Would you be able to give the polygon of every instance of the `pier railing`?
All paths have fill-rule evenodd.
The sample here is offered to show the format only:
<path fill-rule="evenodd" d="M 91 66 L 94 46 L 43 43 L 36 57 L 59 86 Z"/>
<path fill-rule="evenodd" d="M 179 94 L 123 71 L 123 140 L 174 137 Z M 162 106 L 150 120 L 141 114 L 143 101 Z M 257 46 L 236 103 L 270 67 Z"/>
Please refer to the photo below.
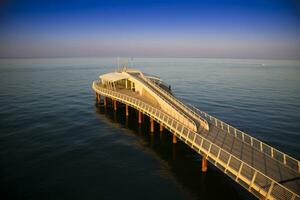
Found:
<path fill-rule="evenodd" d="M 206 120 L 194 111 L 194 110 L 187 106 L 186 105 L 171 94 L 167 92 L 163 89 L 156 83 L 150 79 L 144 76 L 143 75 L 144 80 L 153 87 L 155 88 L 165 95 L 176 104 L 180 106 L 184 109 L 189 113 L 195 117 L 193 118 L 200 120 L 205 123 L 206 123 L 207 129 L 209 129 L 209 126 Z"/>
<path fill-rule="evenodd" d="M 237 138 L 250 145 L 261 152 L 262 152 L 276 160 L 282 163 L 288 167 L 298 172 L 300 172 L 300 161 L 280 151 L 261 141 L 251 136 L 220 120 L 212 116 L 207 113 L 202 111 L 190 104 L 189 104 L 192 108 L 196 110 L 198 114 L 205 118 L 207 121 L 219 128 L 226 131 L 228 133 L 233 135 Z"/>
<path fill-rule="evenodd" d="M 174 110 L 169 111 L 169 114 L 173 116 L 174 116 L 174 118 L 184 124 L 185 126 L 190 127 L 192 126 L 187 123 L 191 123 L 193 127 L 193 130 L 196 130 L 196 126 L 197 127 L 194 121 L 187 117 L 185 114 L 178 110 L 172 105 L 167 102 L 165 102 L 175 110 L 173 111 Z M 95 81 L 93 82 L 97 85 L 101 85 L 103 84 L 99 81 Z M 162 96 L 154 91 L 160 98 L 165 99 Z M 182 116 L 178 115 L 179 112 Z M 103 85 L 103 87 L 104 87 L 106 88 L 107 87 Z M 133 78 L 136 78 L 134 75 Z M 142 79 L 141 81 L 143 81 Z M 146 85 L 145 87 L 147 87 Z M 174 112 L 175 111 L 177 112 Z"/>
<path fill-rule="evenodd" d="M 202 155 L 207 157 L 208 160 L 217 167 L 234 180 L 244 187 L 253 194 L 259 198 L 263 197 L 267 199 L 280 199 L 285 200 L 289 199 L 294 200 L 300 200 L 300 196 L 259 171 L 217 145 L 213 143 L 194 131 L 188 128 L 183 124 L 164 112 L 136 98 L 114 91 L 102 87 L 93 82 L 93 89 L 102 95 L 113 98 L 134 108 L 141 111 L 158 122 L 162 124 L 179 138 L 192 148 Z"/>
<path fill-rule="evenodd" d="M 172 95 L 162 89 L 154 82 L 150 80 L 145 77 L 148 83 L 155 87 L 168 96 L 174 101 L 178 103 L 189 111 L 195 116 L 199 116 L 200 115 L 202 119 L 213 124 L 219 128 L 226 131 L 231 134 L 248 144 L 269 156 L 282 163 L 292 169 L 296 171 L 300 172 L 300 162 L 296 159 L 286 154 L 255 138 L 251 136 L 220 120 L 206 113 L 191 105 L 189 107 Z"/>

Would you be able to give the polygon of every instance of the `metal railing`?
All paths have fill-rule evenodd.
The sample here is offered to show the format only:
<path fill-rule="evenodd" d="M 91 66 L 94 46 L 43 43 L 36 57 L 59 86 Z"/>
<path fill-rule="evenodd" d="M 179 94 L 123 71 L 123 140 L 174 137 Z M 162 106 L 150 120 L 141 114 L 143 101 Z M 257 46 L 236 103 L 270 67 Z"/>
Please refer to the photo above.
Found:
<path fill-rule="evenodd" d="M 188 125 L 187 122 L 187 121 L 192 124 L 194 130 L 196 130 L 196 125 L 194 121 L 189 118 L 188 118 L 182 113 L 180 113 L 184 116 L 183 117 L 179 115 L 177 114 L 179 113 L 175 113 L 180 111 L 175 110 L 177 109 L 173 107 L 172 108 L 177 112 L 172 111 L 174 110 L 171 110 L 169 111 L 172 116 L 185 125 L 190 127 L 189 123 Z M 99 81 L 93 81 L 97 84 L 101 84 L 101 85 L 103 84 Z M 110 88 L 105 86 L 104 84 L 103 87 L 110 89 Z M 173 105 L 167 104 L 171 106 Z M 134 75 L 133 78 L 135 78 Z M 146 85 L 145 87 L 147 87 Z M 158 93 L 157 95 L 159 95 Z"/>
<path fill-rule="evenodd" d="M 105 96 L 108 96 L 139 110 L 163 125 L 174 134 L 192 148 L 204 156 L 206 155 L 208 160 L 230 177 L 244 187 L 250 192 L 259 198 L 263 197 L 267 199 L 283 199 L 300 200 L 300 196 L 259 171 L 215 144 L 188 128 L 183 124 L 169 115 L 162 111 L 136 98 L 114 91 L 102 87 L 93 82 L 93 89 L 97 92 Z"/>
<path fill-rule="evenodd" d="M 184 119 L 189 121 L 190 123 L 194 125 L 195 128 L 194 129 L 196 132 L 197 128 L 195 121 L 193 120 L 184 113 L 176 108 L 176 107 L 168 102 L 162 95 L 148 87 L 145 83 L 144 86 L 148 88 L 152 91 L 158 96 L 162 99 L 171 107 L 175 110 L 181 115 L 182 115 Z M 182 121 L 181 118 L 178 117 L 177 113 L 172 112 L 173 116 L 178 120 L 183 122 L 186 126 L 186 124 L 183 119 Z M 131 77 L 136 79 L 140 81 L 145 81 L 142 77 L 138 77 L 133 75 L 129 73 L 129 74 Z M 141 71 L 140 74 L 142 74 Z"/>
<path fill-rule="evenodd" d="M 300 162 L 296 159 L 280 151 L 261 141 L 251 136 L 220 120 L 212 116 L 207 113 L 202 111 L 190 104 L 189 105 L 198 112 L 198 114 L 205 118 L 207 121 L 219 128 L 226 131 L 228 133 L 233 135 L 237 138 L 250 145 L 261 152 L 262 152 L 276 160 L 282 163 L 286 166 L 298 172 L 300 172 Z"/>
<path fill-rule="evenodd" d="M 300 172 L 300 161 L 286 154 L 255 138 L 251 136 L 220 120 L 202 111 L 195 107 L 190 104 L 191 107 L 189 107 L 172 95 L 160 88 L 160 86 L 156 84 L 156 83 L 145 77 L 144 78 L 149 84 L 158 89 L 163 93 L 168 96 L 183 107 L 185 108 L 196 117 L 200 115 L 200 118 L 208 122 L 208 121 L 218 127 L 224 130 L 238 138 L 244 142 L 248 144 L 269 156 L 282 163 L 288 167 L 298 172 Z M 193 111 L 193 110 L 193 109 L 197 111 Z"/>
<path fill-rule="evenodd" d="M 187 106 L 177 98 L 171 94 L 162 89 L 158 84 L 154 82 L 150 79 L 146 78 L 148 77 L 143 76 L 144 80 L 148 82 L 151 85 L 168 97 L 176 104 L 180 106 L 184 109 L 189 113 L 193 115 L 195 119 L 201 120 L 207 124 L 208 127 L 208 124 L 206 120 L 189 107 Z"/>

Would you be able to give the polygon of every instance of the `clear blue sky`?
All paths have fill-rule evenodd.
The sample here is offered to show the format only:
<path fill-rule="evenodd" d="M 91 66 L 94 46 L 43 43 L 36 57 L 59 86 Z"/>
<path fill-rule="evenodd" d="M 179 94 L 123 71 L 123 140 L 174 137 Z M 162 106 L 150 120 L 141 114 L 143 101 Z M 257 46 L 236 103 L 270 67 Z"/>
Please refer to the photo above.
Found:
<path fill-rule="evenodd" d="M 6 0 L 0 2 L 0 57 L 44 57 L 105 56 L 146 57 L 200 57 L 253 58 L 300 59 L 300 6 L 298 0 L 291 1 L 287 0 L 253 0 L 227 1 L 223 0 L 191 1 L 187 0 L 179 1 L 162 1 L 130 0 L 126 1 L 76 0 L 71 1 L 61 0 Z"/>

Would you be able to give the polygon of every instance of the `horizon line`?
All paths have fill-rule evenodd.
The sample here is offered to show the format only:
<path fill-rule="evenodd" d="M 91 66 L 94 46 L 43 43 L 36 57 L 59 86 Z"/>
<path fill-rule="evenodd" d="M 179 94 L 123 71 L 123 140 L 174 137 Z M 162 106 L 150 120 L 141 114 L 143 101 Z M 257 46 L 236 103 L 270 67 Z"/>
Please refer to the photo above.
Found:
<path fill-rule="evenodd" d="M 124 58 L 128 59 L 141 58 L 146 58 L 153 59 L 157 58 L 176 59 L 223 59 L 246 60 L 277 60 L 296 61 L 300 61 L 300 58 L 263 58 L 247 57 L 249 58 L 243 57 L 239 57 L 241 58 L 235 57 L 192 57 L 194 56 L 188 57 L 185 56 L 181 57 L 176 56 L 172 57 L 168 56 L 167 57 L 151 56 L 138 56 L 134 57 L 130 56 L 52 56 L 46 57 L 40 56 L 42 57 L 36 56 L 31 56 L 33 57 L 28 56 L 24 56 L 16 57 L 12 56 L 6 57 L 1 57 L 0 55 L 0 59 L 58 59 L 77 58 L 115 58 L 115 59 L 119 58 L 124 59 Z"/>

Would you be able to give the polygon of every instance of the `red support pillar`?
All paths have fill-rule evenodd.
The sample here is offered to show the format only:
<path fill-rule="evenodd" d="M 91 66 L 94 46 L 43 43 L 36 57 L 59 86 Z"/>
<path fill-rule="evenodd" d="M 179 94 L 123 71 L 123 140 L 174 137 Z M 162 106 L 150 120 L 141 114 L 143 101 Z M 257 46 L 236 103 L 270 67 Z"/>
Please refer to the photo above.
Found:
<path fill-rule="evenodd" d="M 206 172 L 207 170 L 207 162 L 206 155 L 203 155 L 202 160 L 202 169 L 201 167 L 202 172 Z"/>
<path fill-rule="evenodd" d="M 107 97 L 105 95 L 104 100 L 104 105 L 106 108 L 107 102 Z"/>
<path fill-rule="evenodd" d="M 172 140 L 173 144 L 176 144 L 177 143 L 177 139 L 175 134 L 172 135 Z"/>
<path fill-rule="evenodd" d="M 160 124 L 160 132 L 162 132 L 164 128 L 162 124 Z"/>
<path fill-rule="evenodd" d="M 113 100 L 114 108 L 115 112 L 117 109 L 117 101 L 115 100 Z"/>
<path fill-rule="evenodd" d="M 150 132 L 153 133 L 154 131 L 154 121 L 151 117 L 150 119 Z"/>
<path fill-rule="evenodd" d="M 142 122 L 142 114 L 139 110 L 138 112 L 138 123 L 141 124 Z"/>
<path fill-rule="evenodd" d="M 126 113 L 126 117 L 129 116 L 128 104 L 125 104 Z"/>
<path fill-rule="evenodd" d="M 98 104 L 101 104 L 101 95 L 99 93 L 97 96 L 97 100 Z"/>

